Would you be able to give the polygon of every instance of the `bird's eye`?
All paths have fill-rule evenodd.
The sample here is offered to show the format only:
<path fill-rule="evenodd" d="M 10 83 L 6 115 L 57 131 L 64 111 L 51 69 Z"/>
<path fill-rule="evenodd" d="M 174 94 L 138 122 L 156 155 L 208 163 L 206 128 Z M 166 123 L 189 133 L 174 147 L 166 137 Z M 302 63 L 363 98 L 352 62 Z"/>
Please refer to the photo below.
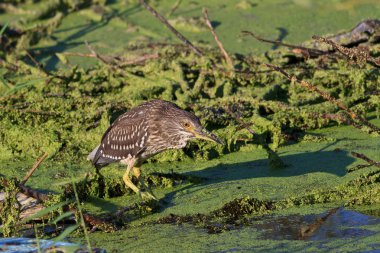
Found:
<path fill-rule="evenodd" d="M 190 123 L 188 122 L 184 122 L 183 125 L 185 128 L 189 128 L 190 127 Z"/>

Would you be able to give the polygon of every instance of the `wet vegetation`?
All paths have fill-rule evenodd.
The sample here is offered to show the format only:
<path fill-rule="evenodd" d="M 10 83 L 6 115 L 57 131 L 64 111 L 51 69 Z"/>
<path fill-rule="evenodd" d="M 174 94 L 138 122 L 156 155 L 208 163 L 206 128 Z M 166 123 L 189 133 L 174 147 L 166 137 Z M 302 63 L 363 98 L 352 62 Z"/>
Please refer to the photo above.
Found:
<path fill-rule="evenodd" d="M 248 15 L 274 5 L 257 1 L 241 1 L 236 4 L 211 2 L 204 6 L 197 2 L 149 2 L 169 24 L 159 23 L 143 6 L 144 1 L 21 1 L 5 1 L 0 4 L 1 39 L 0 44 L 0 190 L 5 196 L 0 204 L 2 236 L 21 236 L 68 239 L 87 245 L 121 251 L 120 242 L 128 242 L 129 248 L 134 251 L 156 249 L 202 250 L 205 243 L 217 251 L 242 250 L 275 251 L 282 247 L 280 239 L 289 250 L 298 251 L 306 245 L 301 242 L 284 241 L 294 239 L 309 240 L 330 219 L 352 211 L 337 211 L 341 206 L 378 216 L 380 201 L 379 139 L 380 131 L 380 42 L 380 22 L 375 15 L 368 21 L 359 23 L 368 12 L 367 4 L 356 5 L 356 1 L 337 1 L 339 8 L 357 8 L 356 16 L 361 17 L 348 27 L 326 29 L 319 27 L 307 37 L 296 37 L 297 44 L 285 43 L 287 33 L 284 29 L 277 41 L 265 38 L 269 33 L 241 25 L 235 11 L 232 23 L 246 32 L 227 26 L 224 34 L 223 11 L 233 9 Z M 141 202 L 122 182 L 123 166 L 114 164 L 97 173 L 85 157 L 98 143 L 111 122 L 124 112 L 144 101 L 157 98 L 172 101 L 197 115 L 205 126 L 226 142 L 225 146 L 199 141 L 192 142 L 182 150 L 170 150 L 152 158 L 142 167 L 146 181 L 158 194 L 160 201 Z M 284 220 L 297 224 L 294 236 L 275 237 L 259 235 L 274 223 L 283 224 Z M 26 210 L 17 199 L 17 191 L 39 200 L 43 210 L 31 219 L 24 216 Z M 369 242 L 380 239 L 377 223 L 365 223 L 370 231 L 366 239 L 349 249 L 372 250 L 380 247 Z M 349 247 L 340 238 L 332 238 L 322 245 L 328 249 Z M 307 1 L 284 2 L 289 10 L 320 4 Z M 24 177 L 35 162 L 46 151 L 48 160 L 41 159 L 29 176 Z M 310 250 L 319 249 L 322 244 L 309 242 Z M 368 1 L 373 15 L 380 6 Z M 184 33 L 190 43 L 175 39 Z M 266 19 L 268 14 L 254 13 Z M 174 32 L 167 29 L 168 24 L 174 27 Z M 107 34 L 113 41 L 104 41 Z M 241 45 L 241 51 L 235 49 L 235 45 Z M 195 9 L 187 14 L 185 8 Z"/>

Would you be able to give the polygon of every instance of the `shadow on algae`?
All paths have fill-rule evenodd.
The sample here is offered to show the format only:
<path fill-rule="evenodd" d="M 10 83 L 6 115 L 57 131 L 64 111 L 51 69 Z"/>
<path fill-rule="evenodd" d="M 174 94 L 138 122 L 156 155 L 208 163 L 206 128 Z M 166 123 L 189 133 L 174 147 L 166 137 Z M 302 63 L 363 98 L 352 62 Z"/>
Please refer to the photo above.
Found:
<path fill-rule="evenodd" d="M 197 192 L 203 190 L 203 186 L 211 185 L 219 183 L 223 183 L 227 184 L 235 181 L 239 181 L 248 179 L 263 178 L 270 177 L 274 178 L 278 177 L 289 178 L 296 176 L 305 175 L 310 173 L 321 172 L 332 174 L 342 177 L 347 173 L 346 168 L 355 161 L 347 152 L 339 150 L 340 151 L 325 151 L 307 152 L 288 155 L 281 155 L 281 159 L 285 162 L 286 167 L 281 169 L 270 169 L 268 166 L 268 159 L 259 159 L 250 161 L 227 164 L 222 163 L 201 170 L 182 173 L 185 176 L 198 178 L 199 180 L 196 185 L 197 186 Z M 168 205 L 162 208 L 167 208 L 171 206 L 172 199 L 176 196 L 177 192 L 176 190 L 165 195 L 165 201 Z M 195 186 L 194 183 L 185 188 L 190 189 Z M 183 189 L 179 189 L 178 191 L 183 191 Z"/>
<path fill-rule="evenodd" d="M 184 173 L 187 175 L 193 175 L 202 178 L 210 178 L 209 184 L 217 182 L 230 181 L 264 177 L 291 177 L 316 172 L 324 172 L 334 174 L 341 177 L 346 174 L 345 168 L 349 165 L 354 162 L 353 158 L 349 156 L 347 152 L 341 151 L 323 151 L 319 152 L 308 152 L 289 155 L 282 155 L 281 158 L 289 169 L 268 169 L 268 159 L 261 159 L 245 162 L 229 164 L 221 164 L 198 171 Z M 323 164 L 319 162 L 323 160 Z"/>

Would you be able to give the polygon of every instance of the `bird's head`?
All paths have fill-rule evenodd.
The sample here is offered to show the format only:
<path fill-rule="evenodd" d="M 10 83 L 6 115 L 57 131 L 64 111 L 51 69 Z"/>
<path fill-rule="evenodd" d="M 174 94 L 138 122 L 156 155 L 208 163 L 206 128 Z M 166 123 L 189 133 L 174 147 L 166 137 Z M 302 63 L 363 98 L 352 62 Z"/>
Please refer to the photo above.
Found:
<path fill-rule="evenodd" d="M 194 138 L 201 139 L 202 139 L 215 142 L 224 145 L 224 143 L 215 135 L 204 128 L 201 124 L 198 118 L 192 113 L 182 110 L 181 110 L 176 119 L 178 131 L 179 131 L 184 135 L 189 136 L 190 139 Z"/>

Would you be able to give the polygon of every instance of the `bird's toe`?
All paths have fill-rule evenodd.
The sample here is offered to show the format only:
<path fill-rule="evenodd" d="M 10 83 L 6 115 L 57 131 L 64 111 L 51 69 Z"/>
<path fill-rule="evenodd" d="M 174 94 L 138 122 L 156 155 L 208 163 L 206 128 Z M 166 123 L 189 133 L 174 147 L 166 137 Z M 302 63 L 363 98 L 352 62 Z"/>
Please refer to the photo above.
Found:
<path fill-rule="evenodd" d="M 153 195 L 154 194 L 147 191 L 140 191 L 139 193 L 140 197 L 144 200 L 153 200 L 157 201 L 158 199 Z"/>

